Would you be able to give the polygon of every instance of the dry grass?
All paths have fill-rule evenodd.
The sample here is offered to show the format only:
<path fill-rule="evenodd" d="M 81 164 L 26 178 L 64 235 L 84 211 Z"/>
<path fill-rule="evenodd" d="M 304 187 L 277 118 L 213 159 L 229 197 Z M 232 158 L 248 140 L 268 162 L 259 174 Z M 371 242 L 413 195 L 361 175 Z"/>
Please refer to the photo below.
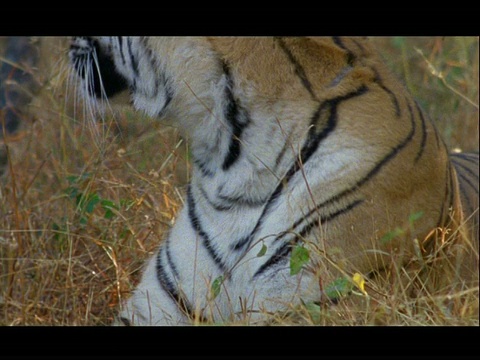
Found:
<path fill-rule="evenodd" d="M 30 106 L 30 116 L 16 136 L 5 139 L 10 161 L 10 171 L 0 179 L 0 325 L 102 325 L 111 323 L 118 304 L 134 287 L 145 259 L 154 251 L 182 207 L 189 168 L 184 145 L 174 129 L 164 127 L 129 110 L 118 110 L 116 120 L 104 127 L 96 126 L 97 134 L 92 134 L 93 128 L 83 125 L 81 106 L 72 107 L 72 95 L 65 92 L 65 43 L 57 39 L 40 39 L 44 42 L 41 69 L 32 71 L 42 90 Z M 478 107 L 473 106 L 466 98 L 478 105 L 478 38 L 381 38 L 375 39 L 388 62 L 436 121 L 450 147 L 461 147 L 466 150 L 478 149 Z M 275 314 L 273 322 L 283 324 L 362 325 L 478 325 L 478 287 L 460 289 L 444 287 L 435 293 L 427 292 L 413 299 L 405 286 L 399 284 L 401 269 L 394 268 L 389 281 L 380 279 L 366 283 L 367 296 L 354 294 L 335 305 L 307 306 L 294 309 L 285 316 Z M 445 82 L 433 74 L 427 62 L 443 73 Z M 423 51 L 423 58 L 415 49 Z"/>

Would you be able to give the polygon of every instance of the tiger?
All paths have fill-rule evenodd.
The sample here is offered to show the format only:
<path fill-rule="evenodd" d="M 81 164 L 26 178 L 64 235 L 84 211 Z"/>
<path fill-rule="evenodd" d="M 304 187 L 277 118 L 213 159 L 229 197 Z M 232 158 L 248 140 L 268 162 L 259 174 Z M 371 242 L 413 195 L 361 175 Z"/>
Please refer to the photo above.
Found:
<path fill-rule="evenodd" d="M 366 276 L 387 267 L 393 262 L 406 263 L 415 253 L 415 245 L 419 240 L 424 253 L 436 247 L 438 229 L 449 229 L 452 240 L 450 256 L 468 272 L 478 271 L 478 153 L 450 154 L 433 122 L 387 67 L 369 39 L 365 37 L 79 37 L 71 39 L 69 61 L 87 100 L 103 104 L 122 95 L 133 108 L 176 127 L 189 142 L 192 161 L 192 176 L 186 188 L 186 201 L 172 228 L 147 263 L 138 286 L 119 312 L 115 325 L 186 325 L 201 322 L 245 321 L 249 324 L 262 323 L 266 315 L 284 310 L 291 304 L 318 303 L 325 299 L 324 285 L 341 275 L 358 273 Z M 297 273 L 292 270 L 291 261 L 294 252 L 308 253 L 308 258 Z M 402 235 L 389 237 L 393 230 L 408 224 L 413 214 L 419 214 L 419 220 Z"/>

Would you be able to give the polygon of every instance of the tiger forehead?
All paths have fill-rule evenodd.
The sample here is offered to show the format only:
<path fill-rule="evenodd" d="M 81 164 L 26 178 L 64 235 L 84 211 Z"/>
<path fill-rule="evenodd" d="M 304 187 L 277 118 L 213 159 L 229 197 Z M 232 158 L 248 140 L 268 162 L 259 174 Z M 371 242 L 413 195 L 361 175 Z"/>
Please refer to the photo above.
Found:
<path fill-rule="evenodd" d="M 222 38 L 208 38 L 211 47 L 236 75 L 238 79 L 253 86 L 265 96 L 290 98 L 301 96 L 307 87 L 315 98 L 327 87 L 338 79 L 340 74 L 346 74 L 354 67 L 361 69 L 365 63 L 374 59 L 371 44 L 365 39 L 361 39 L 290 37 L 275 38 L 255 37 L 244 38 L 240 37 L 230 38 L 220 37 Z"/>

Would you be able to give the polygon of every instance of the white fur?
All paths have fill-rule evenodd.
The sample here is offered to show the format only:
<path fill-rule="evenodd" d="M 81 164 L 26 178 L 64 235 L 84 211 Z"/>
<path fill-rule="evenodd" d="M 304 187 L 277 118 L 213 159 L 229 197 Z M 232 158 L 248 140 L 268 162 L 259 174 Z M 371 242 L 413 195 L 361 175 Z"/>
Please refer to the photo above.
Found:
<path fill-rule="evenodd" d="M 309 128 L 309 120 L 316 106 L 315 102 L 306 99 L 304 106 L 290 106 L 289 101 L 279 101 L 273 105 L 260 102 L 251 88 L 246 92 L 233 86 L 238 98 L 245 97 L 245 103 L 260 103 L 257 109 L 248 108 L 249 123 L 242 137 L 242 154 L 227 172 L 220 167 L 231 140 L 231 130 L 223 114 L 226 80 L 215 53 L 196 39 L 158 39 L 149 43 L 154 59 L 148 55 L 141 39 L 134 38 L 130 40 L 132 51 L 138 62 L 139 74 L 133 96 L 133 106 L 153 117 L 166 110 L 168 115 L 191 141 L 191 148 L 194 158 L 206 160 L 205 166 L 212 176 L 204 176 L 199 168 L 195 167 L 191 186 L 197 217 L 227 269 L 226 273 L 221 271 L 204 245 L 201 236 L 192 229 L 188 203 L 183 209 L 167 239 L 160 246 L 167 246 L 180 274 L 180 279 L 174 279 L 172 269 L 165 270 L 189 302 L 194 312 L 219 322 L 230 320 L 258 320 L 262 311 L 275 311 L 293 303 L 298 303 L 300 297 L 305 301 L 318 301 L 321 296 L 317 277 L 305 270 L 291 277 L 288 263 L 253 278 L 254 274 L 281 245 L 275 238 L 296 229 L 290 229 L 293 223 L 330 196 L 327 189 L 351 172 L 356 172 L 358 163 L 363 160 L 368 149 L 360 140 L 351 139 L 345 132 L 328 138 L 304 167 L 304 171 L 297 172 L 290 182 L 281 201 L 273 202 L 258 227 L 258 222 L 266 206 L 241 206 L 225 211 L 217 211 L 209 204 L 220 202 L 222 197 L 233 198 L 240 197 L 254 203 L 268 200 L 297 157 Z M 124 306 L 121 316 L 139 325 L 188 325 L 188 321 L 177 305 L 158 283 L 155 255 L 149 260 L 138 288 Z M 134 81 L 130 63 L 114 55 L 117 68 L 130 82 Z M 232 251 L 232 244 L 252 233 L 255 228 L 255 236 L 243 251 Z M 165 110 L 167 89 L 157 84 L 163 76 L 175 94 Z M 212 282 L 221 276 L 226 277 L 216 298 L 212 299 L 211 288 Z M 114 54 L 118 51 L 117 39 L 101 38 L 102 46 L 111 47 Z M 275 163 L 277 156 L 287 143 L 285 154 L 279 163 Z M 268 247 L 265 256 L 256 256 L 264 245 Z M 293 232 L 284 236 L 286 240 L 294 236 Z M 353 184 L 345 183 L 345 188 Z M 245 303 L 248 311 L 244 312 Z"/>

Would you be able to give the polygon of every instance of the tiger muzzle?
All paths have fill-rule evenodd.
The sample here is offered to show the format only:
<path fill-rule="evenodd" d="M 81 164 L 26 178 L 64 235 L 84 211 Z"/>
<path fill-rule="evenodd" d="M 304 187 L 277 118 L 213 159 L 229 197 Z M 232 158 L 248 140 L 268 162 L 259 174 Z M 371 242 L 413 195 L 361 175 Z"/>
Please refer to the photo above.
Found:
<path fill-rule="evenodd" d="M 69 55 L 70 60 L 79 77 L 85 82 L 87 92 L 89 96 L 103 99 L 111 97 L 125 90 L 129 87 L 126 79 L 117 71 L 113 60 L 109 50 L 100 44 L 98 41 L 88 37 L 75 37 L 71 43 Z"/>

